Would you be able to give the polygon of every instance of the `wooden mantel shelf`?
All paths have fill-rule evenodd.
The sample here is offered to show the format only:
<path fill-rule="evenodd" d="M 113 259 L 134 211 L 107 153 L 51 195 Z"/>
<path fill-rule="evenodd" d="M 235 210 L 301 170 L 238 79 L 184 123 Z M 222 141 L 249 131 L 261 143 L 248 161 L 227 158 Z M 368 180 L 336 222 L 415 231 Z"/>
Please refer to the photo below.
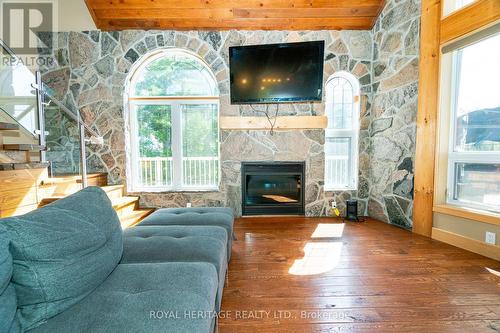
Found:
<path fill-rule="evenodd" d="M 326 128 L 328 124 L 328 120 L 326 116 L 278 116 L 276 119 L 276 123 L 273 130 L 313 129 L 322 129 Z M 267 118 L 262 116 L 258 117 L 232 117 L 224 116 L 220 118 L 220 128 L 223 130 L 270 130 L 271 126 Z M 271 121 L 275 121 L 273 117 Z"/>

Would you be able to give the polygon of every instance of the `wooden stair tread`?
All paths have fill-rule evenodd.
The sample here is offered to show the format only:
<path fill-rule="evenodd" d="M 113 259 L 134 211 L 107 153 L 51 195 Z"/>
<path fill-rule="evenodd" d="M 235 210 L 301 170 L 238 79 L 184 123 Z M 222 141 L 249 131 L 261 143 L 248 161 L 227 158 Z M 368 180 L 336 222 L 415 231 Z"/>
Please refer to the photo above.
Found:
<path fill-rule="evenodd" d="M 4 122 L 0 122 L 0 130 L 18 130 L 20 129 L 19 125 L 11 123 Z"/>
<path fill-rule="evenodd" d="M 76 182 L 80 183 L 81 181 L 81 175 L 65 175 L 61 176 L 58 176 L 50 178 L 44 181 L 43 184 L 46 185 L 57 184 L 69 182 Z M 87 175 L 87 179 L 98 178 L 106 175 L 106 173 L 95 173 L 93 174 L 89 174 Z"/>
<path fill-rule="evenodd" d="M 13 170 L 36 169 L 41 169 L 46 168 L 50 166 L 50 163 L 46 162 L 33 162 L 31 163 L 0 163 L 0 171 Z"/>
<path fill-rule="evenodd" d="M 17 151 L 43 151 L 47 148 L 46 147 L 42 145 L 30 144 L 5 144 L 2 146 L 2 150 Z"/>
<path fill-rule="evenodd" d="M 115 198 L 110 198 L 111 202 L 114 209 L 119 209 L 127 206 L 137 202 L 139 201 L 139 197 L 123 196 L 125 197 Z M 57 195 L 45 198 L 44 198 L 40 201 L 44 204 L 52 203 L 69 195 Z"/>
<path fill-rule="evenodd" d="M 63 198 L 67 196 L 68 195 L 57 195 L 55 196 L 47 197 L 40 200 L 40 206 L 43 206 L 51 203 Z"/>
<path fill-rule="evenodd" d="M 131 227 L 135 225 L 151 214 L 151 213 L 155 211 L 155 209 L 140 209 L 132 212 L 121 217 L 120 218 L 121 224 L 123 228 L 123 229 Z"/>
<path fill-rule="evenodd" d="M 126 196 L 119 198 L 115 198 L 111 199 L 112 205 L 114 209 L 119 209 L 138 202 L 139 201 L 139 197 L 127 196 Z"/>
<path fill-rule="evenodd" d="M 101 187 L 105 192 L 109 192 L 121 189 L 125 188 L 124 187 L 124 185 L 108 185 L 106 186 L 101 186 Z"/>

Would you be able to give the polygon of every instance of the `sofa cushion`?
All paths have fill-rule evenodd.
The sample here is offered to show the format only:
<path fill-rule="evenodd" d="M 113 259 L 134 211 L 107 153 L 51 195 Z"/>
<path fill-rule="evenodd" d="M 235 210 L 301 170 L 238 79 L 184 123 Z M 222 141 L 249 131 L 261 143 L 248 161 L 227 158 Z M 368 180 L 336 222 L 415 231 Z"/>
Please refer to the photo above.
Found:
<path fill-rule="evenodd" d="M 233 229 L 234 219 L 233 215 L 229 213 L 227 208 L 220 208 L 212 207 L 210 208 L 177 208 L 159 209 L 144 219 L 139 225 L 143 226 L 150 225 L 168 225 L 213 226 L 219 226 L 226 229 L 228 236 L 228 249 L 227 253 L 229 262 L 231 254 L 233 235 Z"/>
<path fill-rule="evenodd" d="M 217 287 L 217 274 L 213 265 L 206 263 L 156 263 L 138 264 L 120 264 L 104 283 L 83 300 L 66 311 L 56 316 L 30 332 L 37 333 L 70 332 L 90 332 L 94 333 L 115 332 L 141 332 L 204 333 L 213 332 L 215 295 Z M 201 311 L 195 315 L 191 311 Z"/>
<path fill-rule="evenodd" d="M 147 238 L 155 236 L 167 236 L 175 238 L 182 238 L 188 236 L 198 236 L 214 238 L 226 244 L 227 238 L 227 232 L 225 228 L 214 226 L 191 226 L 177 225 L 169 226 L 147 225 L 139 225 L 135 227 L 124 230 L 124 237 L 136 237 Z"/>
<path fill-rule="evenodd" d="M 0 230 L 4 230 L 10 241 L 10 249 L 14 262 L 12 281 L 16 291 L 20 313 L 19 317 L 23 331 L 35 327 L 51 317 L 67 309 L 79 301 L 100 285 L 116 267 L 122 255 L 122 232 L 119 220 L 105 192 L 98 187 L 91 187 L 22 216 L 8 218 L 0 221 Z"/>
<path fill-rule="evenodd" d="M 138 226 L 124 231 L 124 249 L 121 263 L 129 263 L 140 262 L 144 263 L 165 262 L 204 262 L 213 264 L 218 272 L 218 277 L 219 281 L 216 304 L 216 310 L 220 309 L 221 302 L 227 267 L 226 253 L 227 233 L 224 228 L 215 226 Z"/>
<path fill-rule="evenodd" d="M 0 332 L 7 332 L 12 333 L 21 331 L 16 316 L 17 304 L 15 292 L 13 285 L 10 283 L 13 269 L 12 257 L 9 251 L 9 241 L 1 231 L 0 234 Z"/>
<path fill-rule="evenodd" d="M 203 214 L 206 213 L 221 213 L 226 214 L 233 218 L 234 220 L 234 214 L 232 210 L 232 209 L 225 207 L 182 207 L 178 208 L 166 208 L 163 210 L 167 210 L 171 213 L 176 214 L 186 213 L 187 212 Z"/>

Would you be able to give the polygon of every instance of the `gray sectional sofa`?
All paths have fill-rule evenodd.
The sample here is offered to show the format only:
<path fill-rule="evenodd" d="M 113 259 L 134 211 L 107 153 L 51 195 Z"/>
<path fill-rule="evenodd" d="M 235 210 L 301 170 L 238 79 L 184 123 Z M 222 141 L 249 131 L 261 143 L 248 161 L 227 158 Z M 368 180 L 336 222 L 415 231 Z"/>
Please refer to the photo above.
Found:
<path fill-rule="evenodd" d="M 0 220 L 0 332 L 162 332 L 189 333 L 213 332 L 216 324 L 216 313 L 220 308 L 223 289 L 231 247 L 234 217 L 229 209 L 171 209 L 157 211 L 139 225 L 124 232 L 107 196 L 100 188 L 90 187 L 26 215 Z"/>

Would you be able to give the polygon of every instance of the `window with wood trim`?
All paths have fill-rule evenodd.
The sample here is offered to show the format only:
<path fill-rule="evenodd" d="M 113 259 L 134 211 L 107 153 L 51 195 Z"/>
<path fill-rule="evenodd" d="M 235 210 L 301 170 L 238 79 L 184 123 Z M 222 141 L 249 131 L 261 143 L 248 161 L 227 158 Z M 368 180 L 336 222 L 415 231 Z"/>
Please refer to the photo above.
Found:
<path fill-rule="evenodd" d="M 219 128 L 218 124 L 219 96 L 217 83 L 213 74 L 203 60 L 187 51 L 176 49 L 168 49 L 152 54 L 143 61 L 132 74 L 128 88 L 129 124 L 130 138 L 128 155 L 129 183 L 132 191 L 165 191 L 214 190 L 218 188 L 219 180 Z"/>
<path fill-rule="evenodd" d="M 451 78 L 450 125 L 448 152 L 448 173 L 447 202 L 456 205 L 500 212 L 500 92 L 498 82 L 500 75 L 500 33 L 483 40 L 456 50 L 452 52 Z"/>
<path fill-rule="evenodd" d="M 360 101 L 360 93 L 359 82 L 351 73 L 341 71 L 334 74 L 329 78 L 326 84 L 326 114 L 328 118 L 328 126 L 325 131 L 325 190 L 353 190 L 357 189 L 358 177 L 358 147 L 359 125 Z"/>
<path fill-rule="evenodd" d="M 473 3 L 473 2 L 478 0 L 444 0 L 443 3 L 443 16 L 449 15 L 458 10 Z"/>

